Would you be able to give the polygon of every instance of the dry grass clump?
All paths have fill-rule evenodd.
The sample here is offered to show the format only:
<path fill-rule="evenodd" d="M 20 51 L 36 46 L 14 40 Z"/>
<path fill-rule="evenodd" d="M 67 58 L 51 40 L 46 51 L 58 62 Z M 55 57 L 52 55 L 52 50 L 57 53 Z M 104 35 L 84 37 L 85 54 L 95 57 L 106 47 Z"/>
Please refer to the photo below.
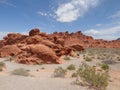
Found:
<path fill-rule="evenodd" d="M 86 62 L 87 61 L 92 61 L 92 58 L 87 56 L 87 57 L 84 58 Z"/>
<path fill-rule="evenodd" d="M 65 76 L 67 72 L 67 70 L 62 68 L 63 67 L 59 67 L 55 69 L 54 73 L 54 77 L 65 77 Z"/>
<path fill-rule="evenodd" d="M 69 56 L 65 56 L 64 59 L 65 60 L 69 60 L 67 61 L 71 60 Z"/>
<path fill-rule="evenodd" d="M 83 62 L 81 66 L 80 64 L 80 66 L 76 73 L 77 74 L 77 78 L 75 83 L 81 85 L 86 85 L 90 87 L 90 88 L 94 88 L 96 90 L 105 90 L 108 84 L 109 78 L 108 73 L 109 72 L 105 70 L 97 71 L 97 70 L 95 66 L 93 67 L 94 66 L 90 66 L 84 63 Z"/>
<path fill-rule="evenodd" d="M 3 68 L 6 66 L 4 62 L 0 62 L 0 71 L 3 71 Z"/>
<path fill-rule="evenodd" d="M 13 76 L 14 75 L 27 76 L 29 76 L 30 75 L 28 70 L 27 70 L 23 68 L 19 68 L 12 71 Z"/>

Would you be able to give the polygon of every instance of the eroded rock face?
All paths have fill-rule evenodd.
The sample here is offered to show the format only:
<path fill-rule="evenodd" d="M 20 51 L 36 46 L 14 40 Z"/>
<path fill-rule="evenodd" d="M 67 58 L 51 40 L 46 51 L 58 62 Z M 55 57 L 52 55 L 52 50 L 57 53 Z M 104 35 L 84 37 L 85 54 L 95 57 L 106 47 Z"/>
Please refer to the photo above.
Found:
<path fill-rule="evenodd" d="M 43 59 L 45 63 L 57 63 L 58 58 L 55 53 L 52 49 L 44 45 L 40 44 L 38 45 L 31 45 L 30 47 L 30 51 L 31 53 L 36 55 L 37 57 L 42 59 L 42 61 Z"/>
<path fill-rule="evenodd" d="M 120 40 L 107 41 L 100 39 L 95 40 L 95 39 L 90 36 L 87 36 L 81 33 L 81 31 L 75 32 L 76 33 L 62 32 L 55 32 L 52 34 L 47 34 L 43 32 L 40 32 L 40 30 L 36 28 L 34 29 L 32 29 L 29 33 L 29 35 L 24 35 L 17 33 L 11 33 L 4 37 L 3 40 L 0 41 L 0 57 L 9 57 L 16 56 L 15 62 L 26 64 L 33 64 L 50 63 L 59 63 L 63 62 L 61 58 L 60 57 L 64 55 L 67 55 L 76 56 L 76 51 L 84 51 L 84 48 L 90 48 L 88 47 L 97 48 L 120 48 Z"/>
<path fill-rule="evenodd" d="M 7 46 L 2 46 L 4 47 L 0 48 L 0 56 L 3 57 L 16 56 L 21 53 L 21 50 L 15 45 L 5 45 Z"/>
<path fill-rule="evenodd" d="M 40 44 L 33 44 L 29 45 L 25 45 L 24 47 L 24 45 L 19 48 L 24 51 L 20 54 L 18 56 L 16 60 L 18 61 L 15 61 L 21 63 L 26 64 L 35 64 L 48 63 L 46 64 L 51 63 L 59 63 L 58 59 L 59 59 L 57 55 L 56 57 L 56 53 L 50 48 L 44 45 Z"/>

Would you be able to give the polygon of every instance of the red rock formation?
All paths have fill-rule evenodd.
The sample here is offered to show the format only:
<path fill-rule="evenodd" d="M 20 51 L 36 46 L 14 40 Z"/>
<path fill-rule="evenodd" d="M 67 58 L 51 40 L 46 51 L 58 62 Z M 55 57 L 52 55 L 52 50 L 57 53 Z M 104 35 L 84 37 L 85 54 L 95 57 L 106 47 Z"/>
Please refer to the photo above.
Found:
<path fill-rule="evenodd" d="M 36 29 L 32 29 L 29 33 L 29 37 L 30 36 L 38 35 L 40 32 L 41 31 L 37 28 L 34 28 Z"/>
<path fill-rule="evenodd" d="M 3 57 L 15 56 L 19 54 L 21 51 L 16 45 L 5 45 L 7 46 L 2 46 L 4 47 L 0 48 L 0 56 Z"/>
<path fill-rule="evenodd" d="M 84 48 L 92 47 L 93 48 L 120 48 L 120 40 L 107 41 L 100 39 L 94 39 L 90 36 L 83 35 L 80 31 L 74 33 L 64 32 L 55 32 L 52 34 L 47 34 L 43 32 L 40 32 L 40 30 L 36 28 L 37 29 L 32 29 L 29 33 L 29 37 L 28 35 L 24 35 L 17 33 L 18 34 L 12 33 L 11 33 L 4 37 L 3 40 L 0 41 L 0 57 L 3 57 L 16 56 L 16 57 L 15 61 L 19 63 L 28 64 L 32 64 L 49 63 L 60 63 L 63 61 L 59 58 L 63 55 L 67 55 L 76 56 L 75 50 L 76 51 L 84 51 Z"/>
<path fill-rule="evenodd" d="M 29 45 L 24 45 L 19 48 L 24 51 L 20 54 L 18 56 L 16 60 L 18 61 L 15 61 L 21 63 L 26 64 L 33 64 L 48 63 L 59 63 L 58 59 L 59 59 L 56 55 L 54 51 L 50 48 L 44 45 L 40 44 L 33 44 Z"/>

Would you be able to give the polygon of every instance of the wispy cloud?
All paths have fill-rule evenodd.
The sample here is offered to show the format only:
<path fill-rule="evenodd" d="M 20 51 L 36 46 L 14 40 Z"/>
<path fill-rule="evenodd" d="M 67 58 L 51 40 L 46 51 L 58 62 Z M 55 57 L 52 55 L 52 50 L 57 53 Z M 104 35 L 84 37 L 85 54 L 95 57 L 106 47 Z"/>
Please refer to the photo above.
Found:
<path fill-rule="evenodd" d="M 103 29 L 95 30 L 97 29 L 92 29 L 84 31 L 84 34 L 92 36 L 95 38 L 100 39 L 113 40 L 118 38 L 120 34 L 120 26 L 118 25 L 115 26 Z"/>
<path fill-rule="evenodd" d="M 38 15 L 48 17 L 55 18 L 55 15 L 54 15 L 50 13 L 45 13 L 38 11 L 37 13 Z"/>
<path fill-rule="evenodd" d="M 120 10 L 118 11 L 112 15 L 110 16 L 108 17 L 110 18 L 114 18 L 112 19 L 116 18 L 120 18 Z"/>
<path fill-rule="evenodd" d="M 97 26 L 98 27 L 102 26 L 103 25 L 99 23 L 95 25 Z"/>
<path fill-rule="evenodd" d="M 9 0 L 0 0 L 0 3 L 3 4 L 13 7 L 15 7 L 17 6 L 11 3 L 7 1 Z"/>
<path fill-rule="evenodd" d="M 60 22 L 71 22 L 76 20 L 80 17 L 81 17 L 92 7 L 94 7 L 98 5 L 99 1 L 100 0 L 71 0 L 70 2 L 62 4 L 63 5 L 59 5 L 59 6 L 55 12 L 56 16 L 56 20 Z"/>
<path fill-rule="evenodd" d="M 43 16 L 47 16 L 49 14 L 41 12 L 37 12 L 38 15 Z"/>
<path fill-rule="evenodd" d="M 84 31 L 84 34 L 92 36 L 95 38 L 100 39 L 113 40 L 119 38 L 120 38 L 120 10 L 114 13 L 108 17 L 107 18 L 113 21 L 106 24 L 96 24 L 97 28 L 96 26 L 97 29 L 91 29 Z"/>

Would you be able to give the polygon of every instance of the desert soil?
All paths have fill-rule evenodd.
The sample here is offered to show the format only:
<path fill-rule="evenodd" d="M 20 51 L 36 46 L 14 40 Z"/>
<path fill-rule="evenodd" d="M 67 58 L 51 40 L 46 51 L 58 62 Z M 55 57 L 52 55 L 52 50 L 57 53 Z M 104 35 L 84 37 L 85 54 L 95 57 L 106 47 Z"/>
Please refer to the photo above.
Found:
<path fill-rule="evenodd" d="M 6 69 L 4 71 L 0 72 L 0 90 L 90 90 L 86 87 L 81 86 L 77 85 L 74 85 L 75 78 L 70 77 L 71 72 L 69 72 L 67 76 L 64 78 L 58 78 L 53 77 L 53 75 L 54 69 L 60 66 L 64 68 L 65 68 L 71 64 L 73 64 L 77 67 L 79 67 L 79 66 L 83 60 L 83 58 L 72 58 L 72 56 L 70 61 L 67 61 L 63 64 L 52 64 L 34 65 L 30 65 L 18 64 L 14 62 L 11 62 L 7 60 L 4 58 L 0 58 L 0 61 L 2 61 L 6 63 Z M 109 84 L 107 88 L 107 90 L 120 90 L 120 63 L 116 63 L 118 64 L 110 65 L 110 80 Z M 11 73 L 14 69 L 18 69 L 16 68 L 24 68 L 31 71 L 30 72 L 30 73 L 32 76 L 25 77 L 23 76 L 12 75 Z M 95 60 L 91 62 L 86 62 L 90 65 L 93 65 L 99 62 L 100 61 Z"/>

